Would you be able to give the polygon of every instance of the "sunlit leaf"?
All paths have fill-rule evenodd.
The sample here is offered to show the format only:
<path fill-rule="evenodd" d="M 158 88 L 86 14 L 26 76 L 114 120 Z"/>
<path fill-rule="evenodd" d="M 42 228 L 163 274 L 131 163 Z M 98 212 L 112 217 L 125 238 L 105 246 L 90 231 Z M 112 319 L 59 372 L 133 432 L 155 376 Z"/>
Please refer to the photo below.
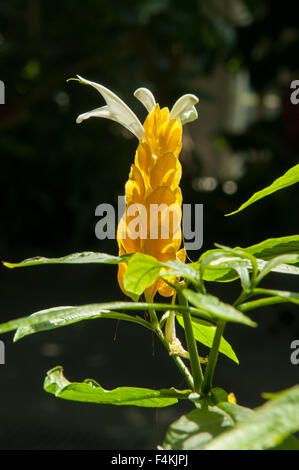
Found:
<path fill-rule="evenodd" d="M 217 407 L 222 409 L 224 411 L 233 419 L 234 423 L 238 423 L 249 417 L 254 411 L 251 409 L 233 403 L 227 402 L 222 402 L 217 404 Z"/>
<path fill-rule="evenodd" d="M 124 275 L 124 287 L 127 292 L 137 295 L 140 295 L 158 279 L 160 270 L 164 266 L 152 256 L 146 255 L 139 253 L 135 253 L 128 262 L 128 266 Z"/>
<path fill-rule="evenodd" d="M 222 302 L 216 297 L 212 295 L 208 294 L 203 294 L 194 292 L 188 289 L 182 289 L 182 293 L 187 300 L 212 319 L 217 320 L 221 320 L 240 323 L 250 326 L 256 326 L 256 323 L 236 309 L 232 306 L 228 304 Z"/>
<path fill-rule="evenodd" d="M 178 277 L 181 277 L 193 283 L 194 286 L 199 287 L 200 283 L 200 278 L 198 266 L 198 263 L 193 263 L 185 264 L 181 262 L 177 261 L 169 261 L 163 264 L 172 270 L 169 272 L 161 271 L 160 275 L 162 276 L 167 274 L 170 275 L 174 275 Z"/>
<path fill-rule="evenodd" d="M 178 420 L 171 424 L 166 435 L 163 445 L 163 449 L 168 450 L 193 450 L 200 448 L 217 436 L 233 426 L 234 422 L 230 416 L 224 411 L 215 406 L 203 405 L 178 419 Z"/>
<path fill-rule="evenodd" d="M 259 299 L 246 302 L 237 307 L 243 312 L 245 312 L 254 308 L 257 308 L 278 303 L 290 302 L 299 305 L 299 293 L 287 291 L 283 291 L 270 289 L 265 289 L 257 288 L 252 291 L 253 295 L 265 295 L 269 297 L 264 297 Z"/>
<path fill-rule="evenodd" d="M 278 397 L 270 401 L 258 408 L 244 420 L 237 424 L 235 428 L 228 431 L 219 436 L 203 447 L 209 450 L 260 450 L 272 448 L 280 445 L 288 435 L 299 431 L 299 386 L 295 386 L 279 395 Z"/>
<path fill-rule="evenodd" d="M 288 254 L 299 254 L 299 235 L 292 235 L 294 236 L 289 236 L 274 238 L 267 239 L 261 242 L 243 249 L 244 250 L 258 258 L 265 260 L 269 260 L 279 255 Z"/>
<path fill-rule="evenodd" d="M 9 321 L 0 325 L 0 333 L 5 333 L 9 331 L 17 330 L 14 339 L 15 342 L 25 336 L 42 331 L 46 331 L 65 326 L 76 323 L 83 320 L 102 318 L 119 320 L 123 320 L 136 323 L 149 329 L 152 330 L 150 323 L 137 316 L 129 315 L 113 311 L 111 305 L 103 304 L 88 304 L 90 305 L 57 307 L 39 311 L 27 317 L 20 318 Z"/>
<path fill-rule="evenodd" d="M 129 321 L 140 325 L 152 330 L 151 324 L 140 317 L 126 314 L 118 312 L 118 310 L 139 311 L 149 310 L 154 308 L 158 311 L 164 311 L 169 310 L 170 304 L 156 303 L 115 301 L 110 302 L 77 306 L 68 306 L 56 307 L 36 312 L 30 316 L 14 319 L 4 323 L 0 324 L 0 334 L 15 330 L 17 330 L 14 340 L 17 340 L 27 335 L 42 331 L 46 331 L 65 326 L 84 320 L 90 320 L 100 318 Z M 202 316 L 201 312 L 198 308 L 176 305 L 170 307 L 180 315 L 183 311 L 187 311 L 191 314 L 197 316 Z"/>
<path fill-rule="evenodd" d="M 70 382 L 63 376 L 63 370 L 61 366 L 57 366 L 49 371 L 44 382 L 44 387 L 45 391 L 63 399 L 81 402 L 115 405 L 127 405 L 143 407 L 163 407 L 172 405 L 178 402 L 179 399 L 187 399 L 192 390 L 185 390 L 181 391 L 173 388 L 167 389 L 156 390 L 144 388 L 130 387 L 121 387 L 111 390 L 106 390 L 93 380 L 87 379 L 82 382 Z"/>
<path fill-rule="evenodd" d="M 242 282 L 245 287 L 248 283 L 247 275 L 244 270 L 252 271 L 253 265 L 253 259 L 250 261 L 249 257 L 255 258 L 255 249 L 257 255 L 264 255 L 267 260 L 270 256 L 270 244 L 266 241 L 248 248 L 229 248 L 226 252 L 223 250 L 209 250 L 202 254 L 197 264 L 201 265 L 202 276 L 205 281 L 230 282 L 238 279 L 238 277 L 243 276 Z M 294 244 L 287 246 L 286 244 L 276 245 L 273 241 L 273 258 L 277 252 L 286 250 L 285 255 L 288 256 L 288 246 L 294 258 L 287 257 L 285 262 L 273 263 L 270 270 L 267 273 L 271 271 L 287 274 L 299 275 L 299 268 L 295 265 L 298 261 L 294 252 L 296 248 Z M 256 262 L 257 266 L 260 271 L 267 265 L 267 261 L 257 257 Z M 248 257 L 246 260 L 246 253 Z M 244 253 L 242 255 L 240 251 Z"/>
<path fill-rule="evenodd" d="M 129 258 L 127 270 L 124 275 L 124 286 L 127 292 L 137 295 L 140 295 L 157 280 L 160 276 L 162 277 L 173 276 L 182 277 L 192 282 L 196 286 L 198 287 L 200 283 L 200 279 L 197 264 L 189 263 L 191 264 L 186 264 L 173 260 L 163 263 L 158 261 L 154 257 L 140 253 L 136 253 Z"/>
<path fill-rule="evenodd" d="M 80 253 L 75 253 L 62 257 L 54 258 L 38 257 L 29 258 L 17 263 L 3 262 L 6 267 L 13 268 L 47 264 L 82 264 L 89 263 L 118 264 L 122 262 L 128 258 L 126 255 L 122 257 L 110 255 L 105 253 L 84 252 Z"/>
<path fill-rule="evenodd" d="M 256 283 L 257 284 L 270 272 L 283 265 L 286 269 L 284 270 L 292 274 L 298 274 L 299 276 L 299 268 L 297 268 L 293 266 L 288 266 L 287 263 L 291 263 L 298 262 L 299 260 L 299 254 L 285 254 L 276 257 L 267 262 L 266 263 L 261 270 L 257 278 Z"/>
<path fill-rule="evenodd" d="M 216 327 L 208 322 L 201 320 L 197 319 L 193 317 L 192 322 L 193 331 L 195 339 L 199 342 L 210 348 L 212 347 L 213 341 L 215 335 Z M 234 362 L 239 363 L 239 361 L 234 351 L 229 343 L 222 337 L 219 348 L 219 352 L 225 355 L 234 361 Z M 184 328 L 184 323 L 181 317 L 177 316 L 178 323 Z"/>
<path fill-rule="evenodd" d="M 236 210 L 226 215 L 229 216 L 237 213 L 243 210 L 252 204 L 265 197 L 273 193 L 299 182 L 299 164 L 298 164 L 288 170 L 285 174 L 277 179 L 270 185 L 255 193 L 244 203 Z"/>

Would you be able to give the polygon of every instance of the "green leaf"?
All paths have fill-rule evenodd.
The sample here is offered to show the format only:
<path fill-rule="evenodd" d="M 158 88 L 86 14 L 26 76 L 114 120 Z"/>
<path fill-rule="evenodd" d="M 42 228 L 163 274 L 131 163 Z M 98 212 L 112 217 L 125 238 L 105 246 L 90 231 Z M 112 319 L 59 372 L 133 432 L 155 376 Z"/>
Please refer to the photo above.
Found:
<path fill-rule="evenodd" d="M 198 262 L 202 278 L 206 281 L 210 281 L 227 282 L 232 281 L 240 277 L 243 288 L 248 290 L 250 283 L 249 270 L 253 271 L 255 277 L 258 269 L 258 260 L 256 260 L 254 256 L 248 253 L 244 249 L 238 248 L 231 248 L 216 244 L 220 249 L 209 250 L 202 254 Z"/>
<path fill-rule="evenodd" d="M 227 402 L 228 398 L 228 396 L 227 392 L 223 389 L 219 387 L 215 387 L 211 390 L 210 394 L 207 399 L 209 403 L 209 404 L 216 405 L 217 405 L 222 402 Z"/>
<path fill-rule="evenodd" d="M 217 403 L 217 406 L 227 413 L 233 420 L 236 424 L 244 420 L 254 413 L 253 410 L 242 406 L 227 402 Z M 293 435 L 287 437 L 278 445 L 270 449 L 272 450 L 299 450 L 299 441 Z M 274 394 L 268 394 L 278 396 L 278 393 Z"/>
<path fill-rule="evenodd" d="M 299 450 L 299 441 L 296 437 L 291 435 L 291 436 L 286 437 L 280 444 L 270 449 L 271 450 Z"/>
<path fill-rule="evenodd" d="M 178 277 L 182 277 L 192 282 L 195 287 L 199 287 L 200 283 L 200 277 L 198 267 L 199 267 L 198 263 L 193 263 L 185 264 L 179 261 L 172 260 L 162 264 L 167 267 L 171 269 L 171 271 L 161 271 L 160 274 L 161 276 L 170 275 L 174 275 Z"/>
<path fill-rule="evenodd" d="M 259 243 L 242 249 L 258 258 L 265 260 L 269 260 L 279 255 L 288 254 L 299 254 L 299 235 L 290 236 L 275 238 L 271 238 L 263 241 Z"/>
<path fill-rule="evenodd" d="M 230 305 L 222 302 L 216 297 L 212 295 L 208 294 L 203 294 L 194 292 L 188 289 L 182 289 L 182 293 L 187 300 L 197 307 L 201 311 L 203 316 L 207 319 L 214 320 L 214 321 L 221 320 L 239 323 L 254 327 L 256 326 L 256 323 L 254 322 L 248 317 L 242 314 L 241 312 Z"/>
<path fill-rule="evenodd" d="M 299 268 L 297 268 L 293 266 L 287 266 L 286 263 L 291 263 L 298 262 L 299 260 L 299 255 L 295 254 L 285 254 L 276 257 L 267 262 L 266 263 L 259 274 L 256 280 L 256 284 L 257 284 L 270 272 L 275 270 L 279 267 L 283 266 L 284 271 L 282 272 L 288 272 L 291 274 L 295 274 L 299 275 Z"/>
<path fill-rule="evenodd" d="M 259 267 L 258 264 L 258 260 L 251 254 L 244 250 L 240 248 L 232 248 L 221 245 L 215 243 L 216 246 L 221 249 L 226 253 L 227 258 L 225 264 L 232 268 L 236 270 L 239 275 L 240 276 L 243 288 L 248 289 L 250 282 L 248 270 L 250 269 L 252 272 L 252 278 L 255 279 L 257 275 Z M 239 259 L 235 260 L 236 255 Z M 245 274 L 245 270 L 247 270 L 246 276 Z"/>
<path fill-rule="evenodd" d="M 124 301 L 118 302 L 111 302 L 78 306 L 68 306 L 56 307 L 36 312 L 30 316 L 14 319 L 0 325 L 0 334 L 14 330 L 18 330 L 14 339 L 15 341 L 24 336 L 41 331 L 45 331 L 75 323 L 79 321 L 100 318 L 114 319 L 124 320 L 139 324 L 153 331 L 151 324 L 140 317 L 117 312 L 117 310 L 124 310 L 135 311 L 146 310 L 153 308 L 159 311 L 164 311 L 169 310 L 171 304 L 165 303 L 146 303 L 128 302 Z M 182 310 L 187 311 L 194 315 L 202 316 L 201 311 L 193 307 L 189 307 L 176 305 L 171 305 L 171 309 L 177 311 L 180 315 Z"/>
<path fill-rule="evenodd" d="M 91 403 L 117 405 L 127 405 L 143 407 L 165 407 L 177 403 L 179 399 L 187 399 L 192 390 L 185 390 L 181 391 L 173 388 L 167 389 L 155 390 L 143 388 L 127 387 L 121 387 L 111 390 L 106 390 L 93 380 L 87 379 L 80 383 L 71 383 L 63 376 L 63 369 L 60 365 L 49 371 L 44 382 L 44 390 L 62 399 Z"/>
<path fill-rule="evenodd" d="M 110 255 L 105 253 L 83 252 L 81 253 L 76 253 L 65 256 L 64 257 L 54 258 L 39 257 L 29 258 L 17 263 L 3 262 L 5 266 L 10 268 L 25 267 L 37 265 L 50 264 L 78 264 L 93 263 L 114 264 L 118 264 L 127 260 L 129 255 L 125 255 L 121 257 L 117 256 Z"/>
<path fill-rule="evenodd" d="M 0 333 L 4 333 L 13 330 L 17 330 L 14 339 L 15 342 L 25 336 L 42 331 L 46 331 L 65 326 L 84 320 L 102 318 L 120 320 L 124 320 L 138 324 L 152 330 L 151 324 L 139 317 L 112 311 L 110 303 L 110 311 L 109 308 L 109 304 L 90 304 L 86 305 L 73 307 L 56 307 L 39 311 L 29 316 L 9 321 L 0 325 Z"/>
<path fill-rule="evenodd" d="M 232 429 L 217 437 L 203 448 L 210 450 L 262 450 L 276 447 L 280 445 L 285 439 L 289 435 L 299 430 L 299 385 L 286 390 L 276 398 L 270 401 L 258 408 L 251 414 Z"/>
<path fill-rule="evenodd" d="M 266 295 L 278 297 L 285 300 L 286 302 L 290 302 L 299 305 L 299 293 L 287 291 L 283 291 L 270 289 L 254 289 L 253 293 L 262 294 L 266 294 Z"/>
<path fill-rule="evenodd" d="M 228 257 L 224 251 L 224 250 L 215 249 L 213 250 L 209 250 L 203 253 L 200 257 L 198 261 L 198 268 L 200 272 L 200 277 L 205 281 L 214 281 L 220 279 L 224 276 L 231 271 L 231 268 L 225 265 L 222 265 L 221 261 L 223 261 L 223 257 Z M 234 271 L 232 278 L 235 279 L 239 277 Z"/>
<path fill-rule="evenodd" d="M 216 327 L 208 322 L 201 320 L 192 317 L 192 326 L 194 334 L 195 339 L 199 342 L 210 348 L 212 347 L 213 341 L 215 335 Z M 219 352 L 220 352 L 228 357 L 238 364 L 240 363 L 237 357 L 230 344 L 222 337 L 220 343 Z M 178 323 L 184 328 L 184 323 L 182 318 L 177 316 Z"/>
<path fill-rule="evenodd" d="M 127 292 L 137 295 L 140 295 L 160 277 L 174 276 L 186 278 L 198 287 L 200 283 L 199 274 L 196 263 L 185 264 L 178 261 L 173 260 L 163 263 L 151 256 L 140 253 L 136 253 L 130 257 L 127 269 L 124 275 L 124 286 Z M 167 268 L 169 270 L 163 270 L 163 268 Z"/>
<path fill-rule="evenodd" d="M 292 255 L 282 255 L 285 257 L 290 256 L 289 257 L 289 261 L 285 258 L 285 262 L 283 263 L 279 260 L 277 264 L 273 262 L 273 265 L 268 265 L 266 274 L 268 274 L 271 272 L 275 272 L 284 274 L 299 275 L 299 267 L 295 266 L 293 266 L 293 263 L 296 263 L 299 258 L 298 255 L 294 255 L 290 254 Z M 266 261 L 258 260 L 259 267 L 261 270 L 265 268 L 266 264 L 265 265 Z M 285 264 L 288 262 L 290 264 Z M 271 269 L 268 268 L 271 266 Z"/>
<path fill-rule="evenodd" d="M 269 296 L 243 303 L 237 307 L 243 312 L 246 312 L 253 309 L 271 305 L 279 303 L 283 303 L 290 302 L 299 305 L 299 293 L 287 291 L 282 291 L 278 290 L 268 289 L 254 288 L 251 295 L 265 295 Z"/>
<path fill-rule="evenodd" d="M 217 406 L 227 413 L 233 420 L 235 424 L 245 420 L 247 418 L 254 412 L 253 410 L 233 403 L 227 402 L 222 402 L 217 404 Z"/>
<path fill-rule="evenodd" d="M 124 275 L 124 287 L 127 292 L 137 295 L 140 295 L 158 279 L 160 270 L 164 266 L 152 256 L 146 255 L 140 253 L 136 253 L 129 260 L 127 269 Z"/>
<path fill-rule="evenodd" d="M 221 263 L 219 265 L 215 264 L 216 265 L 208 265 L 205 269 L 203 275 L 203 279 L 204 281 L 213 282 L 231 282 L 239 278 L 239 276 L 234 269 L 227 267 L 222 266 Z"/>
<path fill-rule="evenodd" d="M 163 444 L 163 449 L 168 450 L 191 450 L 200 449 L 214 438 L 226 430 L 231 428 L 234 424 L 233 420 L 231 418 L 227 413 L 215 406 L 212 406 L 201 404 L 200 407 L 183 416 L 170 425 Z"/>
<path fill-rule="evenodd" d="M 288 170 L 285 174 L 277 179 L 270 185 L 255 193 L 244 203 L 237 209 L 237 210 L 225 215 L 229 216 L 237 213 L 243 210 L 247 207 L 261 199 L 273 193 L 285 188 L 298 182 L 299 182 L 299 164 L 298 164 Z"/>
<path fill-rule="evenodd" d="M 220 280 L 224 276 L 225 280 L 229 279 L 233 279 L 240 278 L 243 289 L 246 290 L 249 288 L 251 283 L 249 274 L 249 270 L 253 270 L 255 276 L 258 268 L 257 261 L 255 258 L 248 254 L 240 251 L 227 250 L 226 252 L 219 252 L 219 256 L 217 256 L 217 251 L 209 256 L 203 260 L 201 267 L 202 275 L 204 279 L 208 276 L 205 275 L 206 270 L 218 268 L 222 269 L 228 268 L 228 270 L 222 272 Z"/>
<path fill-rule="evenodd" d="M 203 278 L 206 281 L 229 282 L 233 281 L 241 277 L 242 283 L 244 287 L 248 286 L 248 275 L 245 271 L 256 269 L 256 264 L 259 270 L 263 270 L 268 263 L 263 259 L 255 258 L 255 248 L 258 255 L 261 250 L 261 255 L 269 256 L 269 251 L 266 247 L 264 252 L 261 244 L 266 244 L 267 240 L 258 245 L 247 248 L 242 248 L 238 247 L 234 248 L 222 247 L 226 250 L 209 250 L 202 254 L 198 262 L 199 263 Z M 285 253 L 286 258 L 285 264 L 280 259 L 279 263 L 273 263 L 270 271 L 282 273 L 299 275 L 299 268 L 292 265 L 298 262 L 295 254 L 290 254 Z M 290 250 L 294 250 L 294 245 L 289 246 Z M 279 245 L 276 245 L 277 252 L 279 250 Z M 282 244 L 280 249 L 283 250 Z M 284 247 L 287 248 L 285 243 Z"/>

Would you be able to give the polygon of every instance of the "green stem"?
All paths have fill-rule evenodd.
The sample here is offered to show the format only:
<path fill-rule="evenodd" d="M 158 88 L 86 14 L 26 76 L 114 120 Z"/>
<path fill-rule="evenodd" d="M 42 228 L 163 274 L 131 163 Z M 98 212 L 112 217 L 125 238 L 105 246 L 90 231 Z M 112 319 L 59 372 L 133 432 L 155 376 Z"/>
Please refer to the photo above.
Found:
<path fill-rule="evenodd" d="M 159 326 L 159 321 L 156 312 L 154 308 L 148 308 L 149 313 L 150 317 L 150 320 L 154 330 Z M 153 303 L 153 299 L 152 296 L 145 294 L 145 298 L 147 303 Z"/>
<path fill-rule="evenodd" d="M 190 313 L 187 311 L 181 311 L 183 317 L 185 334 L 187 345 L 188 350 L 190 358 L 191 370 L 193 378 L 194 384 L 194 388 L 193 388 L 195 392 L 200 393 L 200 388 L 203 381 L 203 375 L 198 354 L 196 343 L 194 336 Z M 189 306 L 187 301 L 179 291 L 178 296 L 180 304 L 184 306 Z"/>
<path fill-rule="evenodd" d="M 255 307 L 255 304 L 258 308 L 258 306 L 269 305 L 272 303 L 282 303 L 277 300 L 280 296 L 275 296 L 275 293 L 270 291 L 266 289 L 259 288 L 255 288 L 247 291 L 243 291 L 234 303 L 233 305 L 234 307 L 238 307 L 240 311 L 245 311 Z M 261 299 L 250 302 L 244 304 L 245 301 L 252 297 L 258 295 L 265 295 L 272 296 L 271 299 L 275 299 L 275 300 L 271 302 L 270 299 Z M 244 310 L 243 310 L 243 305 L 249 306 Z M 249 305 L 254 305 L 250 308 Z"/>
<path fill-rule="evenodd" d="M 224 329 L 226 322 L 224 321 L 220 321 L 218 322 L 213 342 L 212 347 L 210 351 L 208 362 L 202 387 L 202 393 L 205 394 L 209 393 L 212 387 L 212 382 L 218 357 L 221 338 L 223 334 Z"/>
<path fill-rule="evenodd" d="M 237 307 L 242 303 L 252 296 L 252 291 L 243 291 L 240 295 L 236 300 L 233 305 L 235 307 Z"/>
<path fill-rule="evenodd" d="M 149 313 L 152 326 L 154 331 L 168 352 L 170 352 L 170 347 L 169 343 L 165 337 L 160 327 L 160 324 L 156 312 L 154 308 L 148 308 Z M 171 355 L 173 360 L 186 380 L 190 388 L 194 391 L 194 383 L 193 378 L 188 368 L 184 363 L 180 357 L 175 355 Z M 149 303 L 153 303 L 153 298 L 145 294 L 146 301 Z"/>
<path fill-rule="evenodd" d="M 194 390 L 194 383 L 193 378 L 188 368 L 180 357 L 175 355 L 171 355 L 172 358 L 175 363 L 184 377 L 185 377 L 187 383 L 192 390 Z M 165 337 L 160 327 L 158 325 L 154 331 L 160 340 L 167 350 L 169 352 L 170 352 L 170 348 L 169 343 Z"/>
<path fill-rule="evenodd" d="M 276 296 L 272 296 L 274 297 L 260 299 L 244 303 L 245 304 L 239 305 L 238 309 L 243 312 L 245 312 L 252 309 L 269 305 L 288 302 L 288 300 L 289 299 Z"/>

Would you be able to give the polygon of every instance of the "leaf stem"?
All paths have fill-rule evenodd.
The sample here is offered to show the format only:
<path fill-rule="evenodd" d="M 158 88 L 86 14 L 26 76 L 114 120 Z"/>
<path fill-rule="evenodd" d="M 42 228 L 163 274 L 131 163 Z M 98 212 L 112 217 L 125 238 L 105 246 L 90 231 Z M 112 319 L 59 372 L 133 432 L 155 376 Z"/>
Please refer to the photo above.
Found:
<path fill-rule="evenodd" d="M 154 308 L 149 307 L 148 310 L 150 316 L 150 320 L 154 330 L 155 330 L 158 325 L 159 327 L 159 321 L 156 312 Z M 153 297 L 145 293 L 145 298 L 147 303 L 153 303 Z"/>
<path fill-rule="evenodd" d="M 233 304 L 233 306 L 237 308 L 241 303 L 245 301 L 252 296 L 252 291 L 242 291 L 242 293 L 240 295 Z"/>
<path fill-rule="evenodd" d="M 175 363 L 184 377 L 185 377 L 187 383 L 192 390 L 194 390 L 194 383 L 193 378 L 188 368 L 180 357 L 176 355 L 171 355 L 172 358 Z M 167 350 L 169 352 L 170 352 L 170 348 L 169 343 L 165 337 L 160 327 L 158 326 L 157 326 L 154 331 L 160 340 Z"/>
<path fill-rule="evenodd" d="M 200 388 L 204 378 L 201 367 L 197 349 L 196 342 L 194 337 L 193 330 L 190 313 L 187 311 L 182 311 L 182 315 L 183 317 L 185 334 L 187 345 L 188 350 L 190 357 L 191 370 L 194 382 L 194 386 L 193 390 L 198 393 L 200 393 Z M 180 304 L 184 306 L 188 306 L 188 302 L 178 290 L 178 296 Z"/>
<path fill-rule="evenodd" d="M 209 354 L 208 362 L 202 387 L 202 394 L 208 394 L 212 387 L 212 382 L 219 353 L 219 349 L 221 338 L 223 334 L 224 329 L 226 322 L 224 321 L 220 321 L 217 325 L 216 331 L 214 337 L 212 347 Z"/>
<path fill-rule="evenodd" d="M 155 309 L 153 307 L 149 307 L 148 309 L 152 326 L 154 332 L 160 340 L 169 353 L 170 351 L 170 346 L 168 341 L 165 337 L 160 327 L 160 323 L 157 316 Z M 194 383 L 193 378 L 188 368 L 180 357 L 176 355 L 170 355 L 182 374 L 185 378 L 187 383 L 192 390 L 194 390 Z M 145 293 L 145 296 L 147 303 L 153 303 L 153 298 Z"/>
<path fill-rule="evenodd" d="M 256 308 L 280 303 L 284 303 L 288 302 L 288 299 L 283 297 L 273 296 L 274 297 L 270 297 L 256 300 L 244 303 L 240 305 L 239 305 L 238 309 L 243 312 L 247 312 L 249 310 Z"/>

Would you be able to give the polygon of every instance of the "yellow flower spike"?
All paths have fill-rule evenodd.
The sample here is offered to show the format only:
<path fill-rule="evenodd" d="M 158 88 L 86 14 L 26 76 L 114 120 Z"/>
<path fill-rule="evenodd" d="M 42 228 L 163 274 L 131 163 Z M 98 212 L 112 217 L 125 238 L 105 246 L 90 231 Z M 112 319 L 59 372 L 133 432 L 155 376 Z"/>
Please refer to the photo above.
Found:
<path fill-rule="evenodd" d="M 190 122 L 197 118 L 197 112 L 194 106 L 198 101 L 195 95 L 187 94 L 178 99 L 170 111 L 166 107 L 161 109 L 151 92 L 145 88 L 140 88 L 135 91 L 134 95 L 145 107 L 149 113 L 142 125 L 136 116 L 120 98 L 108 89 L 101 85 L 78 76 L 78 82 L 94 87 L 102 96 L 107 105 L 79 115 L 77 119 L 77 124 L 91 117 L 100 117 L 117 121 L 137 137 L 139 143 L 125 188 L 126 209 L 119 223 L 117 230 L 117 238 L 120 255 L 140 252 L 150 255 L 163 262 L 176 259 L 184 263 L 186 256 L 185 248 L 181 248 L 182 241 L 181 218 L 182 194 L 179 186 L 182 170 L 178 158 L 182 145 L 182 127 L 185 123 Z M 160 278 L 149 288 L 145 292 L 146 296 L 153 298 L 157 291 L 162 295 L 167 297 L 173 295 L 174 290 Z M 127 263 L 121 263 L 118 268 L 118 282 L 123 292 L 127 295 L 123 283 L 123 278 L 127 267 Z M 146 210 L 146 217 L 140 216 L 136 220 L 136 210 L 142 205 Z M 157 219 L 151 218 L 151 207 L 159 207 Z M 174 348 L 178 353 L 180 346 L 174 343 Z M 168 227 L 167 235 L 162 231 Z M 140 228 L 136 236 L 136 226 Z M 170 277 L 171 282 L 175 282 L 175 278 Z"/>

